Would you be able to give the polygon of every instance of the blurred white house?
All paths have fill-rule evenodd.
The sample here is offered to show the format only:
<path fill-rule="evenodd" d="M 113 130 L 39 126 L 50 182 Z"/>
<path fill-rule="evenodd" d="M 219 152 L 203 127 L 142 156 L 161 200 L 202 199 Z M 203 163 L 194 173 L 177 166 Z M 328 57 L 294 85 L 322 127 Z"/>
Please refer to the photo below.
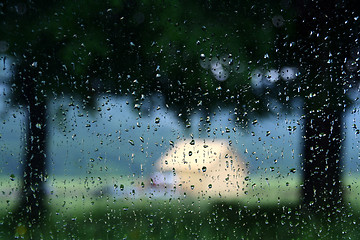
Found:
<path fill-rule="evenodd" d="M 213 198 L 235 198 L 243 195 L 245 187 L 245 179 L 247 172 L 243 158 L 237 152 L 226 140 L 189 139 L 179 141 L 166 152 L 162 156 L 156 163 L 157 172 L 153 176 L 151 182 L 151 187 L 160 191 L 167 191 L 171 190 L 175 193 L 180 193 L 190 197 Z"/>

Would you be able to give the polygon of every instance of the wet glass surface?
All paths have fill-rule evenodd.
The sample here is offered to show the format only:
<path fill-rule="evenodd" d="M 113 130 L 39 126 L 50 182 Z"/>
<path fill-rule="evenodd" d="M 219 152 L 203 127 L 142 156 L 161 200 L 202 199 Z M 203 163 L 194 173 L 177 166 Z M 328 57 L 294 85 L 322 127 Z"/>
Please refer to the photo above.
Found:
<path fill-rule="evenodd" d="M 18 1 L 4 1 L 0 3 L 0 176 L 0 239 L 317 239 L 322 238 L 357 239 L 359 234 L 355 227 L 359 221 L 359 110 L 359 62 L 358 25 L 360 9 L 348 2 L 328 1 L 259 1 L 255 3 L 239 1 L 151 1 L 111 0 L 102 2 L 34 0 L 30 2 Z"/>

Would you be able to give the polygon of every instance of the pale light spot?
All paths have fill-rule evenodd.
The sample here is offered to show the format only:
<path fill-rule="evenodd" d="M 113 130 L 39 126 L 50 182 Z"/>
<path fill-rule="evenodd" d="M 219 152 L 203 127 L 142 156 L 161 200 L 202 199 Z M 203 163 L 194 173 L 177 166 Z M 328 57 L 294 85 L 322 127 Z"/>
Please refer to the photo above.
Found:
<path fill-rule="evenodd" d="M 228 72 L 223 66 L 220 62 L 221 61 L 215 61 L 211 63 L 211 71 L 216 79 L 219 81 L 225 81 L 229 76 Z"/>
<path fill-rule="evenodd" d="M 273 83 L 279 80 L 280 75 L 278 70 L 272 69 L 271 69 L 267 71 L 265 75 L 266 79 L 270 82 Z"/>
<path fill-rule="evenodd" d="M 296 78 L 297 69 L 293 67 L 283 67 L 280 72 L 281 78 L 284 80 L 292 80 Z"/>

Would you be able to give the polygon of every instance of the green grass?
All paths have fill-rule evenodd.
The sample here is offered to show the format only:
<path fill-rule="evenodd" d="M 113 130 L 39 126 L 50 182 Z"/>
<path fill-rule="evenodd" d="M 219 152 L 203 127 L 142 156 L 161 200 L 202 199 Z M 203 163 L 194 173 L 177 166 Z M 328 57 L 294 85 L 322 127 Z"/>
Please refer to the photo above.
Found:
<path fill-rule="evenodd" d="M 39 228 L 25 226 L 13 215 L 12 210 L 16 203 L 19 183 L 8 178 L 2 178 L 0 184 L 3 192 L 0 201 L 1 206 L 0 221 L 0 239 L 12 239 L 16 238 L 31 239 L 360 239 L 360 233 L 355 229 L 360 220 L 359 206 L 356 202 L 360 191 L 356 178 L 348 178 L 343 182 L 351 208 L 341 209 L 335 217 L 318 217 L 304 211 L 298 207 L 300 183 L 299 179 L 294 177 L 275 177 L 267 179 L 255 176 L 248 179 L 247 194 L 235 199 L 215 198 L 211 199 L 202 196 L 197 198 L 185 197 L 183 194 L 165 198 L 156 198 L 148 193 L 141 193 L 141 182 L 145 182 L 146 189 L 146 179 L 138 178 L 110 176 L 106 177 L 88 176 L 84 177 L 68 178 L 62 177 L 50 178 L 48 182 L 53 192 L 48 195 L 49 216 Z M 123 184 L 124 190 L 129 193 L 126 197 L 118 198 L 99 190 L 114 186 Z M 135 188 L 135 195 L 131 192 Z"/>
<path fill-rule="evenodd" d="M 68 211 L 51 212 L 48 218 L 40 228 L 29 229 L 16 223 L 16 219 L 6 216 L 0 227 L 0 238 L 5 239 L 11 239 L 23 233 L 23 239 L 346 239 L 359 239 L 360 235 L 356 228 L 359 217 L 354 215 L 350 216 L 345 211 L 339 214 L 337 219 L 308 218 L 295 206 L 267 206 L 258 208 L 242 206 L 241 204 L 235 204 L 217 202 L 205 207 L 194 204 L 182 202 L 155 201 L 145 207 L 130 203 L 124 207 L 123 203 L 110 204 L 105 201 L 93 208 L 84 209 L 78 208 Z"/>
<path fill-rule="evenodd" d="M 140 178 L 112 176 L 88 176 L 84 177 L 54 177 L 48 179 L 49 204 L 53 210 L 70 205 L 72 207 L 66 208 L 70 211 L 79 207 L 84 208 L 88 208 L 101 203 L 106 198 L 108 202 L 117 201 L 133 202 L 138 205 L 145 206 L 156 198 L 147 191 L 150 181 L 146 178 Z M 196 201 L 203 205 L 207 205 L 217 201 L 231 202 L 236 201 L 248 206 L 290 204 L 298 203 L 299 197 L 299 187 L 300 183 L 298 178 L 274 178 L 266 179 L 259 177 L 250 177 L 244 190 L 245 194 L 236 199 L 222 198 L 210 198 L 205 194 L 196 198 L 180 193 L 174 196 L 164 197 L 165 199 L 172 198 L 179 198 L 183 201 Z M 3 178 L 0 181 L 2 192 L 0 199 L 0 207 L 10 209 L 16 202 L 19 191 L 19 180 L 12 181 L 10 178 Z M 117 191 L 125 195 L 127 200 L 111 195 L 111 191 L 116 187 Z M 123 192 L 119 189 L 123 187 Z"/>

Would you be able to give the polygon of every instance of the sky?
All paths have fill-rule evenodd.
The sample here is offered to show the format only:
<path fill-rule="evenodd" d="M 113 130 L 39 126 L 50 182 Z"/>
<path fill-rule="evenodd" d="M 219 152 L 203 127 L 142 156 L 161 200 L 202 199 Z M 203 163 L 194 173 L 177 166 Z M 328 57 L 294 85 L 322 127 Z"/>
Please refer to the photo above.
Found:
<path fill-rule="evenodd" d="M 102 111 L 87 112 L 73 107 L 69 107 L 70 99 L 53 100 L 49 105 L 50 112 L 49 121 L 49 149 L 48 154 L 50 161 L 48 165 L 50 174 L 71 176 L 89 174 L 149 175 L 155 170 L 154 165 L 158 160 L 170 147 L 172 142 L 176 143 L 179 139 L 201 138 L 211 139 L 224 139 L 231 142 L 249 165 L 250 174 L 257 175 L 286 175 L 296 169 L 296 174 L 301 173 L 301 147 L 302 121 L 300 112 L 289 114 L 282 114 L 264 119 L 258 118 L 256 124 L 244 129 L 235 125 L 229 119 L 232 113 L 227 108 L 217 112 L 215 116 L 211 116 L 211 129 L 210 134 L 198 131 L 200 120 L 199 114 L 192 114 L 191 129 L 184 128 L 184 124 L 170 111 L 166 108 L 160 96 L 152 100 L 153 106 L 145 104 L 141 107 L 151 109 L 139 118 L 139 113 L 128 99 L 109 96 L 100 96 L 98 105 Z M 0 172 L 5 175 L 20 174 L 20 164 L 23 154 L 25 128 L 24 124 L 25 118 L 21 109 L 9 109 L 5 103 L 0 108 L 1 116 L 0 137 Z M 352 125 L 360 120 L 360 114 L 355 107 L 346 113 L 345 132 L 344 162 L 346 174 L 355 174 L 359 168 L 359 137 Z M 4 102 L 7 96 L 2 95 L 0 102 Z M 226 128 L 231 129 L 230 133 L 226 133 Z M 63 109 L 68 110 L 62 115 Z"/>

